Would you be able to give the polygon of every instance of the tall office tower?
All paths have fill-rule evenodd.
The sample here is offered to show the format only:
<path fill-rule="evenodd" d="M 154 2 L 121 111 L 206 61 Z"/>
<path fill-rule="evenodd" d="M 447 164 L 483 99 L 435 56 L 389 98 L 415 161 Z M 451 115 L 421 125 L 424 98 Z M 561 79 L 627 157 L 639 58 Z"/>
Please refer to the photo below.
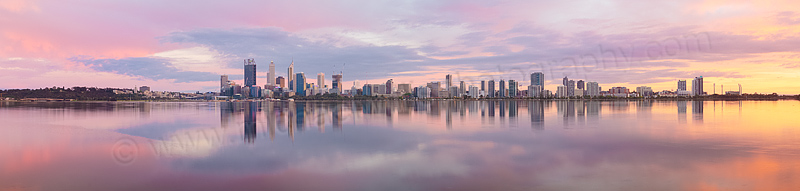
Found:
<path fill-rule="evenodd" d="M 294 78 L 295 83 L 294 88 L 295 86 L 295 95 L 304 96 L 305 96 L 306 86 L 306 78 L 303 72 L 299 72 L 301 73 L 296 73 L 295 80 Z"/>
<path fill-rule="evenodd" d="M 465 88 L 467 88 L 464 81 L 460 81 L 459 90 L 459 94 L 456 96 L 460 97 L 466 95 L 467 89 Z"/>
<path fill-rule="evenodd" d="M 276 85 L 275 78 L 276 80 L 275 70 L 275 66 L 274 61 L 271 61 L 270 65 L 269 66 L 269 70 L 267 76 L 267 85 Z"/>
<path fill-rule="evenodd" d="M 566 87 L 567 87 L 567 92 L 568 90 L 567 95 L 570 96 L 575 96 L 575 81 L 571 80 L 568 80 Z"/>
<path fill-rule="evenodd" d="M 506 90 L 507 87 L 504 80 L 502 78 L 499 82 L 499 97 L 502 98 L 507 97 Z"/>
<path fill-rule="evenodd" d="M 683 91 L 687 90 L 686 87 L 686 80 L 680 80 L 679 79 L 678 84 L 677 90 L 683 90 Z"/>
<path fill-rule="evenodd" d="M 394 84 L 393 81 L 393 79 L 389 79 L 385 84 L 385 90 L 386 88 L 385 94 L 391 94 L 393 92 L 393 88 L 392 88 Z"/>
<path fill-rule="evenodd" d="M 562 85 L 567 86 L 568 86 L 568 83 L 569 79 L 565 76 L 562 81 Z"/>
<path fill-rule="evenodd" d="M 294 71 L 294 66 L 293 59 L 289 67 L 288 68 L 287 74 L 288 78 L 287 81 L 289 82 L 288 87 L 289 85 L 289 90 L 294 90 L 295 81 L 294 83 L 295 76 Z"/>
<path fill-rule="evenodd" d="M 541 72 L 535 72 L 531 74 L 531 85 L 537 85 L 541 88 L 543 88 L 545 83 L 545 81 L 544 83 L 545 78 L 544 74 Z M 540 91 L 541 93 L 541 90 Z M 530 92 L 529 93 L 530 95 Z"/>
<path fill-rule="evenodd" d="M 696 77 L 696 78 L 692 80 L 692 91 L 693 95 L 698 96 L 703 95 L 703 78 L 701 75 L 700 77 Z"/>
<path fill-rule="evenodd" d="M 591 96 L 599 96 L 599 94 L 600 88 L 597 82 L 586 82 L 586 95 Z"/>
<path fill-rule="evenodd" d="M 224 95 L 224 93 L 228 92 L 230 88 L 228 80 L 228 75 L 221 75 L 220 82 L 220 93 Z"/>
<path fill-rule="evenodd" d="M 453 86 L 452 81 L 452 76 L 451 74 L 447 74 L 446 77 L 446 84 L 445 89 L 449 90 L 449 88 Z"/>
<path fill-rule="evenodd" d="M 482 91 L 486 91 L 485 85 L 486 87 L 486 81 L 482 80 L 481 83 L 480 90 Z"/>
<path fill-rule="evenodd" d="M 332 88 L 337 94 L 341 94 L 343 90 L 342 81 L 343 74 L 336 74 L 332 75 Z"/>
<path fill-rule="evenodd" d="M 583 80 L 579 80 L 578 82 L 577 80 L 577 89 L 585 90 L 584 86 L 584 82 Z"/>
<path fill-rule="evenodd" d="M 514 80 L 509 80 L 508 83 L 508 97 L 517 97 L 518 91 L 518 86 L 516 81 Z"/>
<path fill-rule="evenodd" d="M 494 80 L 489 80 L 487 84 L 487 91 L 486 93 L 487 97 L 491 98 L 495 97 L 495 84 Z"/>
<path fill-rule="evenodd" d="M 316 84 L 319 89 L 320 89 L 324 88 L 325 82 L 325 78 L 324 80 L 325 76 L 324 73 L 318 73 L 317 76 L 317 84 Z"/>
<path fill-rule="evenodd" d="M 276 83 L 277 86 L 281 88 L 285 88 L 286 86 L 286 81 L 284 77 L 280 76 L 275 79 Z"/>
<path fill-rule="evenodd" d="M 249 59 L 245 59 L 244 62 L 244 78 L 245 82 L 244 86 L 247 87 L 251 87 L 256 85 L 256 64 L 253 58 Z"/>

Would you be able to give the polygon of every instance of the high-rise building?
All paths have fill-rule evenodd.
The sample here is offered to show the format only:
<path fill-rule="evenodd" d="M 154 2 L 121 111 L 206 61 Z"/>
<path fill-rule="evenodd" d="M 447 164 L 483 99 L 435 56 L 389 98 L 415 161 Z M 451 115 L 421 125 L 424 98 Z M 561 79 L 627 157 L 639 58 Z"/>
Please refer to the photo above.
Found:
<path fill-rule="evenodd" d="M 386 89 L 384 93 L 387 94 L 391 94 L 393 92 L 393 88 L 392 87 L 394 86 L 393 79 L 389 79 L 385 84 L 385 89 Z"/>
<path fill-rule="evenodd" d="M 518 91 L 518 86 L 516 81 L 514 80 L 509 80 L 508 83 L 508 93 L 507 97 L 517 97 Z"/>
<path fill-rule="evenodd" d="M 575 96 L 575 81 L 571 80 L 568 80 L 566 87 L 567 85 L 567 92 L 568 90 L 567 95 L 570 96 Z"/>
<path fill-rule="evenodd" d="M 680 80 L 679 79 L 678 84 L 677 90 L 683 90 L 683 91 L 687 90 L 686 87 L 686 80 Z"/>
<path fill-rule="evenodd" d="M 230 88 L 229 84 L 228 75 L 221 75 L 220 80 L 220 93 L 224 95 L 228 95 L 224 93 L 226 93 L 228 92 Z"/>
<path fill-rule="evenodd" d="M 557 88 L 556 97 L 564 98 L 565 97 L 569 97 L 568 93 L 567 89 L 568 90 L 567 86 L 561 85 L 560 84 Z"/>
<path fill-rule="evenodd" d="M 410 86 L 410 84 L 398 84 L 398 86 L 397 91 L 401 93 L 401 94 L 410 93 L 411 93 Z"/>
<path fill-rule="evenodd" d="M 316 84 L 319 89 L 320 89 L 324 88 L 325 84 L 325 74 L 323 73 L 318 73 L 317 76 L 317 84 Z"/>
<path fill-rule="evenodd" d="M 479 91 L 480 93 L 479 87 L 474 86 L 470 85 L 469 88 L 469 92 L 468 92 L 470 97 L 474 98 L 478 98 L 479 96 Z"/>
<path fill-rule="evenodd" d="M 429 87 L 424 86 L 420 86 L 417 88 L 416 95 L 417 93 L 416 97 L 421 98 L 430 98 L 431 96 L 431 91 Z"/>
<path fill-rule="evenodd" d="M 583 80 L 579 80 L 578 82 L 577 80 L 577 89 L 585 90 L 584 86 L 584 82 Z"/>
<path fill-rule="evenodd" d="M 343 89 L 342 83 L 342 79 L 343 75 L 341 74 L 333 74 L 332 77 L 332 91 L 333 91 L 338 94 L 341 94 L 344 88 Z"/>
<path fill-rule="evenodd" d="M 464 81 L 460 81 L 459 87 L 458 91 L 459 89 L 459 94 L 456 96 L 460 97 L 466 95 L 467 89 L 467 88 Z"/>
<path fill-rule="evenodd" d="M 301 73 L 296 73 L 295 80 L 294 78 L 295 83 L 294 87 L 296 92 L 295 95 L 303 96 L 307 95 L 305 94 L 306 88 L 306 78 L 303 72 L 299 72 Z"/>
<path fill-rule="evenodd" d="M 295 77 L 294 70 L 294 66 L 293 59 L 289 67 L 288 68 L 287 74 L 288 78 L 287 80 L 289 83 L 289 90 L 294 90 L 295 83 L 294 81 Z"/>
<path fill-rule="evenodd" d="M 502 78 L 499 82 L 499 97 L 502 98 L 507 97 L 507 88 L 504 80 Z"/>
<path fill-rule="evenodd" d="M 446 85 L 445 87 L 448 91 L 449 89 L 449 88 L 453 86 L 452 81 L 452 76 L 451 74 L 447 74 L 446 77 Z"/>
<path fill-rule="evenodd" d="M 486 91 L 485 85 L 486 87 L 486 81 L 482 80 L 481 83 L 480 90 L 482 91 Z"/>
<path fill-rule="evenodd" d="M 267 76 L 267 85 L 276 85 L 275 78 L 276 80 L 275 67 L 274 61 L 271 61 L 269 66 L 269 70 Z"/>
<path fill-rule="evenodd" d="M 362 88 L 362 95 L 368 96 L 372 96 L 373 94 L 374 89 L 373 84 L 364 84 Z"/>
<path fill-rule="evenodd" d="M 251 59 L 245 59 L 244 62 L 244 82 L 245 80 L 244 86 L 247 87 L 251 87 L 256 85 L 256 64 L 254 59 L 250 58 Z"/>
<path fill-rule="evenodd" d="M 539 91 L 543 90 L 545 84 L 544 79 L 545 81 L 545 77 L 543 73 L 541 72 L 535 72 L 531 74 L 531 85 L 538 85 L 539 88 L 542 88 Z M 529 94 L 530 96 L 530 91 Z"/>
<path fill-rule="evenodd" d="M 562 81 L 562 85 L 567 86 L 568 86 L 568 83 L 569 79 L 565 76 Z"/>
<path fill-rule="evenodd" d="M 486 96 L 490 98 L 496 97 L 495 96 L 495 84 L 494 80 L 489 80 L 487 84 L 488 87 L 487 88 Z"/>
<path fill-rule="evenodd" d="M 586 95 L 591 96 L 599 96 L 600 87 L 599 86 L 597 82 L 586 82 Z"/>
<path fill-rule="evenodd" d="M 540 85 L 532 85 L 528 86 L 528 97 L 542 97 L 542 89 Z"/>
<path fill-rule="evenodd" d="M 696 78 L 692 80 L 692 93 L 693 95 L 698 96 L 703 95 L 703 78 L 701 75 L 700 77 L 696 77 Z"/>
<path fill-rule="evenodd" d="M 651 87 L 645 86 L 641 86 L 636 88 L 637 94 L 638 92 L 640 96 L 645 97 L 654 95 L 654 93 Z"/>
<path fill-rule="evenodd" d="M 429 82 L 428 84 L 427 82 L 427 87 L 430 88 L 431 92 L 437 92 L 441 90 L 441 82 Z"/>
<path fill-rule="evenodd" d="M 275 79 L 276 83 L 277 86 L 281 88 L 285 88 L 286 86 L 286 79 L 284 77 L 280 76 Z"/>

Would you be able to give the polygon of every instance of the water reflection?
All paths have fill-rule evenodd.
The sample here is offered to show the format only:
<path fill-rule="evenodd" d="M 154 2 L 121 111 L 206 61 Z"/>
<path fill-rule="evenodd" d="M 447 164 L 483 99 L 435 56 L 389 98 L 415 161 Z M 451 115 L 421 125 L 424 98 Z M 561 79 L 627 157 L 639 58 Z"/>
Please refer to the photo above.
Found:
<path fill-rule="evenodd" d="M 800 185 L 792 174 L 800 174 L 800 133 L 799 125 L 800 102 L 756 102 L 642 101 L 554 101 L 532 100 L 448 101 L 352 101 L 330 102 L 272 102 L 88 104 L 92 106 L 6 103 L 0 104 L 0 143 L 0 185 L 12 188 L 35 188 L 39 190 L 129 190 L 131 185 L 119 182 L 137 182 L 135 190 L 423 190 L 622 190 L 638 190 L 644 187 L 654 190 L 792 190 Z M 120 139 L 140 145 L 139 154 L 132 164 L 120 165 L 110 154 Z M 687 125 L 687 114 L 693 117 Z"/>

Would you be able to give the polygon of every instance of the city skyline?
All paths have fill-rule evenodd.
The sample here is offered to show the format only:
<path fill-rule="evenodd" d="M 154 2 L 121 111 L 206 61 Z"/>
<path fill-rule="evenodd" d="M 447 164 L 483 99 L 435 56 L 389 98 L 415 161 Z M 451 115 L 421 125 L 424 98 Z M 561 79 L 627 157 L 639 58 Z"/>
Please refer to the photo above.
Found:
<path fill-rule="evenodd" d="M 300 2 L 212 3 L 185 2 L 197 5 L 192 7 L 177 6 L 184 3 L 154 6 L 145 2 L 69 3 L 54 1 L 15 1 L 0 3 L 0 13 L 16 19 L 2 20 L 0 62 L 0 89 L 35 88 L 58 86 L 134 87 L 146 84 L 155 90 L 192 92 L 216 91 L 219 75 L 229 75 L 230 80 L 243 85 L 241 58 L 253 58 L 263 65 L 273 60 L 278 68 L 274 76 L 294 77 L 285 73 L 287 65 L 293 60 L 299 62 L 295 70 L 313 74 L 344 74 L 343 84 L 353 84 L 354 80 L 373 83 L 393 79 L 395 83 L 426 84 L 450 72 L 454 79 L 474 85 L 481 80 L 513 79 L 520 84 L 530 84 L 530 72 L 544 72 L 546 89 L 555 90 L 561 76 L 595 81 L 606 86 L 634 87 L 649 86 L 655 89 L 674 89 L 674 81 L 704 76 L 704 90 L 713 89 L 712 84 L 734 86 L 742 84 L 748 92 L 790 94 L 800 94 L 800 86 L 785 82 L 800 80 L 800 66 L 796 62 L 800 49 L 800 37 L 794 35 L 800 28 L 800 14 L 791 9 L 796 2 L 655 2 L 635 4 L 612 0 L 579 3 L 512 1 L 502 2 L 373 2 L 372 6 L 351 6 L 357 2 L 309 2 L 325 6 L 306 7 Z M 275 17 L 271 15 L 302 7 L 315 15 Z M 256 81 L 267 82 L 269 67 L 258 67 Z M 234 7 L 244 7 L 241 15 L 223 14 Z M 138 7 L 122 11 L 98 12 L 124 7 Z M 576 5 L 592 5 L 590 11 L 579 9 Z M 77 11 L 80 4 L 90 11 Z M 66 19 L 73 25 L 62 25 Z"/>

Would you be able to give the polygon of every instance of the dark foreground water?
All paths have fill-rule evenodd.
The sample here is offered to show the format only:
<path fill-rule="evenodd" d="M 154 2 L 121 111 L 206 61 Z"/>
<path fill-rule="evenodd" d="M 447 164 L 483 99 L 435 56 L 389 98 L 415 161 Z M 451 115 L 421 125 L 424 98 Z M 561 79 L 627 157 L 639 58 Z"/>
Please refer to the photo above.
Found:
<path fill-rule="evenodd" d="M 356 101 L 349 102 L 146 103 L 24 103 L 0 102 L 0 190 L 322 190 L 710 190 L 800 190 L 800 101 L 693 102 L 689 101 L 616 101 L 610 102 L 550 101 Z"/>

